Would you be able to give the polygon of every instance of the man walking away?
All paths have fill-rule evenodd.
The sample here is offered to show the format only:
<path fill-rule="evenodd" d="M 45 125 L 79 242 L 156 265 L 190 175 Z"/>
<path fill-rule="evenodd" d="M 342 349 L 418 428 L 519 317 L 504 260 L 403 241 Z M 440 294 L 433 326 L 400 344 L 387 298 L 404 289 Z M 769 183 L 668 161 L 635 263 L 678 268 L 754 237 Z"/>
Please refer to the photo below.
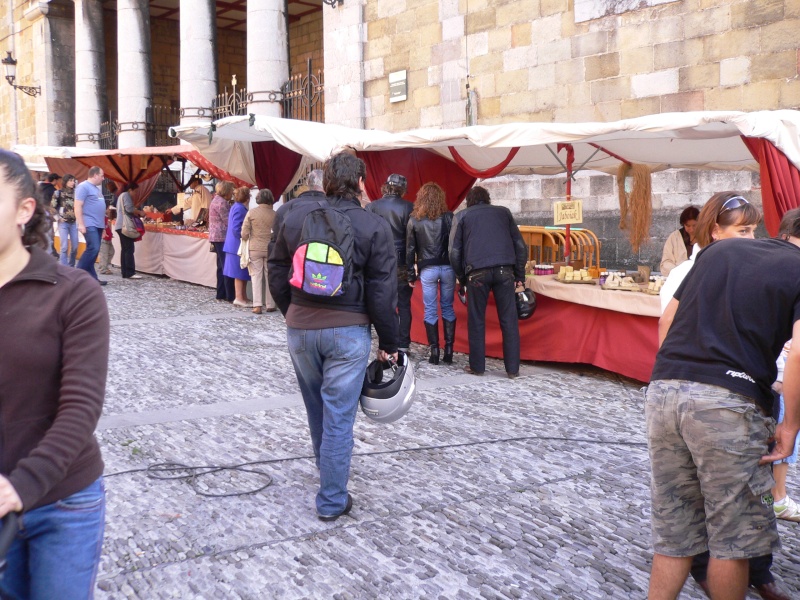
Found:
<path fill-rule="evenodd" d="M 494 295 L 503 341 L 503 356 L 505 369 L 509 378 L 518 377 L 520 362 L 520 340 L 515 300 L 515 288 L 523 286 L 528 250 L 509 209 L 491 205 L 488 190 L 476 185 L 466 195 L 467 208 L 456 216 L 456 222 L 451 231 L 450 246 L 450 262 L 460 283 L 467 286 L 469 363 L 465 368 L 466 372 L 481 376 L 485 370 L 485 314 L 490 290 Z"/>
<path fill-rule="evenodd" d="M 98 186 L 102 183 L 104 176 L 103 170 L 99 167 L 91 167 L 88 172 L 88 179 L 77 186 L 75 193 L 75 213 L 78 229 L 84 236 L 86 244 L 84 252 L 78 262 L 77 267 L 86 271 L 96 280 L 98 280 L 94 265 L 100 250 L 101 235 L 105 227 L 106 204 Z M 100 285 L 106 285 L 106 281 L 99 281 Z"/>
<path fill-rule="evenodd" d="M 414 207 L 413 203 L 403 199 L 407 189 L 407 181 L 404 176 L 397 174 L 391 174 L 382 188 L 383 197 L 367 205 L 367 210 L 379 215 L 389 224 L 394 241 L 398 276 L 397 287 L 398 291 L 397 304 L 399 323 L 399 349 L 407 353 L 410 346 L 410 332 L 412 320 L 411 307 L 411 300 L 414 288 L 409 285 L 409 276 L 406 264 L 406 231 L 410 215 Z"/>
<path fill-rule="evenodd" d="M 360 207 L 366 170 L 364 162 L 351 154 L 343 152 L 332 157 L 325 163 L 323 184 L 329 199 L 295 199 L 279 210 L 283 221 L 276 220 L 269 249 L 268 274 L 271 294 L 286 319 L 288 346 L 306 408 L 313 450 L 320 475 L 320 486 L 316 498 L 317 516 L 324 521 L 332 521 L 352 510 L 352 498 L 347 490 L 353 443 L 353 427 L 371 348 L 370 324 L 374 325 L 379 341 L 378 359 L 383 360 L 397 356 L 396 284 L 397 274 L 391 233 L 386 221 Z M 340 228 L 326 231 L 340 242 L 344 257 L 317 237 L 310 241 L 304 237 L 312 227 L 324 221 Z M 342 285 L 334 286 L 330 295 L 320 295 L 319 286 L 327 289 L 334 272 L 341 274 Z M 293 265 L 301 263 L 306 267 L 293 271 Z M 311 264 L 315 259 L 322 265 L 316 268 Z"/>

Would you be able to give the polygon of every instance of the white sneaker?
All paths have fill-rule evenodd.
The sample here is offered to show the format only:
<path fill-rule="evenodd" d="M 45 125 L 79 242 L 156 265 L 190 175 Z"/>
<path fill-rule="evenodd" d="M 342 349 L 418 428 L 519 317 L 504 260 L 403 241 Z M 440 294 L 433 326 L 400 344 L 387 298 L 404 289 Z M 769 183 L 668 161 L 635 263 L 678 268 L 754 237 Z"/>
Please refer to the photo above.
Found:
<path fill-rule="evenodd" d="M 787 496 L 785 500 L 785 503 L 779 506 L 775 503 L 774 508 L 775 514 L 777 518 L 794 522 L 800 522 L 800 508 L 797 503 Z"/>
<path fill-rule="evenodd" d="M 236 300 L 234 300 L 232 304 L 235 306 L 249 308 L 253 305 L 249 302 L 243 302 Z"/>
<path fill-rule="evenodd" d="M 130 275 L 129 279 L 142 279 L 142 276 L 137 274 L 135 274 L 131 276 Z"/>

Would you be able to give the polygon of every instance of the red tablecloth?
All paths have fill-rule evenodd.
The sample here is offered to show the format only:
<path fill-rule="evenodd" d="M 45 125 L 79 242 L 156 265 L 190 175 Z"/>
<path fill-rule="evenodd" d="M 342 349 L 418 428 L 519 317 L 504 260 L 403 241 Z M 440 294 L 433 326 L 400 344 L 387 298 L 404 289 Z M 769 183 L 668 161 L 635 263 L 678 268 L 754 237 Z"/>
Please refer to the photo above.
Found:
<path fill-rule="evenodd" d="M 527 360 L 590 364 L 641 381 L 649 381 L 658 345 L 658 319 L 654 317 L 627 314 L 550 298 L 537 293 L 537 310 L 531 319 L 520 322 L 521 344 L 521 359 Z M 486 317 L 486 356 L 502 357 L 502 340 L 493 296 L 490 296 Z M 421 285 L 417 285 L 412 300 L 412 341 L 427 344 L 423 320 Z M 455 344 L 455 351 L 468 353 L 467 308 L 456 299 L 454 304 L 458 321 Z M 440 326 L 440 344 L 443 344 L 443 333 Z"/>

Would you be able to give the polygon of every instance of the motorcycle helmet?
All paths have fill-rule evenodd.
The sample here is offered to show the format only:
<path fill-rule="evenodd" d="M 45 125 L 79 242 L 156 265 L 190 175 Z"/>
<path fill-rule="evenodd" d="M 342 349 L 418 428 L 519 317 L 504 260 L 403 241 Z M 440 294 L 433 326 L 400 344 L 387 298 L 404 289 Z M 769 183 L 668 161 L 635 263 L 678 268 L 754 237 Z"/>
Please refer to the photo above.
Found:
<path fill-rule="evenodd" d="M 457 288 L 457 294 L 460 301 L 463 305 L 467 305 L 467 289 L 466 285 L 461 285 L 459 284 Z"/>
<path fill-rule="evenodd" d="M 361 393 L 360 400 L 361 409 L 367 417 L 374 421 L 382 423 L 390 423 L 396 421 L 408 412 L 416 396 L 416 385 L 414 371 L 407 354 L 399 351 L 397 363 L 382 362 L 377 360 L 372 361 L 367 368 Z M 388 370 L 391 376 L 388 381 L 384 381 L 384 374 Z"/>
<path fill-rule="evenodd" d="M 534 292 L 529 288 L 525 288 L 524 291 L 518 292 L 516 294 L 516 306 L 518 317 L 521 320 L 529 319 L 534 314 L 536 307 L 536 298 Z"/>

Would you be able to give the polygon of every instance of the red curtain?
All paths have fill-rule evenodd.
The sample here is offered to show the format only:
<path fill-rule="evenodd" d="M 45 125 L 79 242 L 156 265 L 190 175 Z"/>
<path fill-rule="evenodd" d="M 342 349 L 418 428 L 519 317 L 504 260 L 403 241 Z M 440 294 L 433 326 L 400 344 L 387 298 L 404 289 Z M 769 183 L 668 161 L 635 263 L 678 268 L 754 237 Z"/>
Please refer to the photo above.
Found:
<path fill-rule="evenodd" d="M 782 216 L 789 210 L 800 206 L 800 171 L 788 160 L 786 156 L 767 140 L 762 138 L 750 138 L 742 136 L 743 141 L 753 156 L 759 161 L 762 190 L 762 201 L 765 225 L 769 234 L 774 237 L 778 232 Z"/>
<path fill-rule="evenodd" d="M 366 188 L 371 201 L 382 196 L 380 189 L 390 174 L 395 173 L 405 176 L 408 184 L 406 199 L 413 201 L 420 187 L 424 184 L 432 181 L 440 185 L 445 190 L 448 209 L 453 210 L 461 203 L 469 190 L 474 184 L 476 179 L 466 173 L 455 163 L 439 155 L 424 149 L 398 149 L 381 151 L 357 151 L 357 156 L 365 161 L 367 169 L 367 179 Z"/>
<path fill-rule="evenodd" d="M 284 193 L 294 177 L 302 161 L 303 156 L 273 141 L 252 142 L 256 181 L 259 188 L 269 188 L 276 200 Z"/>

